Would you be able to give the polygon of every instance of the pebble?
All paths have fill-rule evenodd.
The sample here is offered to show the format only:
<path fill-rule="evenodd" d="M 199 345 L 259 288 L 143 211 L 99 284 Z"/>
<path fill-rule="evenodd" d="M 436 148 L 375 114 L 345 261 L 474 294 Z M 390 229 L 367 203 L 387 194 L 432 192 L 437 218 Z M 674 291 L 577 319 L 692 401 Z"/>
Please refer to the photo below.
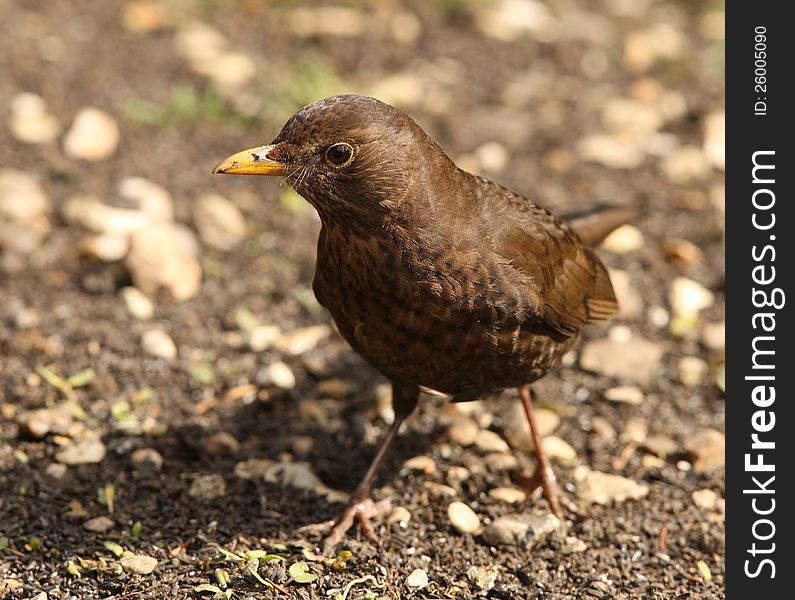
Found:
<path fill-rule="evenodd" d="M 650 384 L 657 371 L 663 352 L 662 347 L 658 344 L 639 337 L 633 337 L 627 341 L 619 341 L 609 338 L 590 341 L 585 344 L 580 355 L 580 365 L 585 370 L 595 372 L 605 376 L 634 381 L 644 386 Z"/>
<path fill-rule="evenodd" d="M 556 458 L 561 462 L 565 464 L 572 464 L 576 462 L 577 456 L 575 449 L 563 439 L 555 435 L 550 435 L 542 439 L 541 442 L 545 455 L 551 458 Z"/>
<path fill-rule="evenodd" d="M 424 481 L 423 486 L 431 495 L 444 498 L 452 498 L 457 496 L 458 492 L 452 487 L 448 485 L 442 484 L 432 481 Z"/>
<path fill-rule="evenodd" d="M 710 489 L 701 489 L 693 492 L 691 495 L 693 501 L 696 506 L 704 510 L 709 511 L 715 510 L 718 506 L 719 500 L 721 500 L 719 495 L 714 491 Z"/>
<path fill-rule="evenodd" d="M 643 235 L 638 228 L 632 225 L 626 224 L 621 226 L 608 235 L 601 243 L 601 247 L 611 252 L 618 254 L 625 254 L 637 251 L 644 246 L 645 242 Z"/>
<path fill-rule="evenodd" d="M 702 250 L 690 241 L 678 238 L 670 238 L 662 242 L 661 249 L 667 260 L 671 260 L 681 268 L 686 269 L 695 265 L 703 262 L 704 259 Z"/>
<path fill-rule="evenodd" d="M 593 432 L 603 441 L 608 442 L 616 439 L 616 432 L 613 426 L 606 418 L 599 416 L 594 416 L 591 423 Z"/>
<path fill-rule="evenodd" d="M 494 499 L 509 504 L 514 504 L 526 501 L 526 493 L 522 490 L 510 487 L 497 487 L 490 490 L 487 495 Z"/>
<path fill-rule="evenodd" d="M 510 154 L 507 148 L 498 142 L 488 142 L 475 149 L 474 154 L 481 170 L 491 173 L 501 173 L 508 165 L 510 161 Z"/>
<path fill-rule="evenodd" d="M 73 442 L 65 446 L 56 453 L 55 457 L 58 462 L 68 465 L 93 464 L 101 462 L 104 458 L 106 454 L 106 448 L 102 440 L 89 438 Z"/>
<path fill-rule="evenodd" d="M 145 294 L 136 288 L 131 286 L 127 286 L 120 289 L 120 294 L 129 313 L 134 317 L 141 320 L 146 320 L 151 319 L 154 315 L 154 304 Z"/>
<path fill-rule="evenodd" d="M 152 296 L 160 287 L 167 289 L 176 300 L 186 300 L 198 294 L 201 282 L 201 267 L 194 251 L 195 239 L 189 231 L 169 223 L 151 223 L 145 228 L 135 232 L 131 238 L 131 249 L 124 262 L 130 271 L 135 287 Z"/>
<path fill-rule="evenodd" d="M 0 221 L 5 220 L 17 223 L 34 224 L 42 221 L 50 210 L 50 202 L 44 190 L 34 176 L 15 168 L 0 168 Z"/>
<path fill-rule="evenodd" d="M 672 283 L 669 292 L 669 302 L 674 315 L 680 316 L 697 318 L 701 311 L 712 306 L 715 299 L 714 294 L 708 289 L 694 280 L 683 277 L 676 277 Z"/>
<path fill-rule="evenodd" d="M 677 59 L 685 52 L 686 44 L 683 35 L 671 24 L 661 22 L 647 28 L 633 31 L 626 37 L 624 45 L 623 60 L 629 70 L 636 73 L 642 73 L 646 71 L 659 59 Z"/>
<path fill-rule="evenodd" d="M 273 342 L 273 346 L 279 350 L 293 356 L 298 356 L 314 348 L 322 341 L 329 337 L 331 333 L 331 328 L 326 325 L 317 325 L 300 328 L 284 333 Z"/>
<path fill-rule="evenodd" d="M 129 251 L 130 245 L 128 236 L 105 232 L 95 235 L 88 236 L 81 241 L 79 248 L 81 253 L 100 260 L 104 262 L 114 262 L 122 260 Z"/>
<path fill-rule="evenodd" d="M 226 487 L 226 483 L 222 475 L 218 474 L 199 475 L 192 482 L 188 494 L 192 498 L 196 498 L 202 500 L 211 500 L 223 497 L 227 495 Z"/>
<path fill-rule="evenodd" d="M 56 117 L 49 113 L 44 100 L 36 94 L 28 92 L 24 92 L 11 99 L 11 112 L 8 124 L 13 137 L 22 142 L 34 144 L 41 144 L 53 142 L 61 132 L 61 127 Z"/>
<path fill-rule="evenodd" d="M 602 395 L 606 399 L 612 402 L 623 403 L 636 406 L 640 405 L 644 402 L 645 396 L 642 390 L 636 386 L 617 386 L 605 390 Z"/>
<path fill-rule="evenodd" d="M 162 468 L 164 460 L 161 454 L 156 450 L 152 448 L 141 448 L 134 450 L 131 454 L 131 462 L 136 468 L 150 469 L 154 471 L 160 471 Z"/>
<path fill-rule="evenodd" d="M 158 562 L 154 557 L 143 555 L 132 555 L 119 559 L 119 563 L 124 570 L 139 575 L 146 575 L 152 573 L 157 566 Z"/>
<path fill-rule="evenodd" d="M 630 479 L 620 476 L 602 472 L 588 470 L 583 479 L 577 483 L 577 496 L 581 499 L 591 503 L 595 503 L 604 505 L 613 502 L 620 502 L 638 499 L 646 496 L 649 491 L 648 486 L 636 482 Z"/>
<path fill-rule="evenodd" d="M 711 350 L 721 350 L 725 349 L 725 322 L 715 322 L 705 323 L 702 328 L 701 337 L 702 343 Z"/>
<path fill-rule="evenodd" d="M 43 408 L 34 410 L 23 416 L 22 423 L 24 427 L 31 436 L 35 438 L 42 438 L 51 433 L 62 435 L 68 435 L 71 426 L 73 422 L 73 418 L 69 411 L 65 408 Z"/>
<path fill-rule="evenodd" d="M 477 514 L 466 504 L 462 502 L 456 501 L 448 504 L 448 516 L 454 528 L 461 533 L 470 534 L 476 533 L 480 528 L 480 520 Z"/>
<path fill-rule="evenodd" d="M 602 123 L 606 129 L 612 133 L 626 133 L 635 136 L 646 136 L 660 129 L 663 124 L 663 120 L 659 112 L 652 106 L 647 103 L 637 99 L 621 97 L 614 97 L 604 101 L 601 116 Z"/>
<path fill-rule="evenodd" d="M 102 532 L 110 530 L 115 526 L 115 522 L 111 519 L 105 516 L 100 516 L 88 520 L 83 523 L 83 528 L 89 531 L 96 532 Z"/>
<path fill-rule="evenodd" d="M 529 426 L 522 405 L 517 402 L 511 402 L 502 413 L 502 419 L 505 424 L 505 435 L 511 447 L 517 450 L 529 451 L 534 449 L 534 446 Z M 542 438 L 550 434 L 559 426 L 560 418 L 555 412 L 544 408 L 538 408 L 533 411 L 539 435 Z"/>
<path fill-rule="evenodd" d="M 664 458 L 677 452 L 679 447 L 675 440 L 667 436 L 661 435 L 652 435 L 647 437 L 643 444 L 646 449 L 658 457 L 665 459 Z"/>
<path fill-rule="evenodd" d="M 508 43 L 528 34 L 533 34 L 537 37 L 548 41 L 556 35 L 558 27 L 557 22 L 546 5 L 536 0 L 502 0 L 495 3 L 486 3 L 478 8 L 474 15 L 475 26 L 485 35 Z"/>
<path fill-rule="evenodd" d="M 421 589 L 426 587 L 429 583 L 428 575 L 426 571 L 418 568 L 413 570 L 406 579 L 406 583 L 408 587 L 415 589 Z"/>
<path fill-rule="evenodd" d="M 706 362 L 700 358 L 695 356 L 686 356 L 679 359 L 678 366 L 678 376 L 681 383 L 688 387 L 695 387 L 701 385 L 708 376 L 709 368 Z"/>
<path fill-rule="evenodd" d="M 205 441 L 202 449 L 205 454 L 211 457 L 225 457 L 234 456 L 239 453 L 241 448 L 240 444 L 234 436 L 227 432 L 223 431 L 219 431 L 209 436 Z"/>
<path fill-rule="evenodd" d="M 721 110 L 708 114 L 704 120 L 704 133 L 703 152 L 712 166 L 721 170 L 725 170 L 725 112 Z"/>
<path fill-rule="evenodd" d="M 231 250 L 246 236 L 246 224 L 242 214 L 235 204 L 218 194 L 209 194 L 202 197 L 197 201 L 193 216 L 194 222 L 202 241 L 215 248 L 223 250 Z"/>
<path fill-rule="evenodd" d="M 620 438 L 622 442 L 627 443 L 643 444 L 646 441 L 648 432 L 648 426 L 644 420 L 636 417 L 634 417 L 627 420 L 623 431 Z"/>
<path fill-rule="evenodd" d="M 577 145 L 577 151 L 584 159 L 595 162 L 614 169 L 633 169 L 641 165 L 645 159 L 645 155 L 641 146 L 634 140 L 617 135 L 593 134 L 580 139 Z"/>
<path fill-rule="evenodd" d="M 78 113 L 71 127 L 64 137 L 63 142 L 65 154 L 73 158 L 94 161 L 107 159 L 115 153 L 120 139 L 120 131 L 115 119 L 107 113 L 95 108 L 85 108 Z"/>
<path fill-rule="evenodd" d="M 493 546 L 516 546 L 525 547 L 532 541 L 538 541 L 550 533 L 559 529 L 563 523 L 554 515 L 549 513 L 541 516 L 530 516 L 521 514 L 507 515 L 496 519 L 486 526 L 483 532 L 482 537 L 487 544 Z"/>
<path fill-rule="evenodd" d="M 702 150 L 695 146 L 689 145 L 675 149 L 664 157 L 661 164 L 661 168 L 664 175 L 670 180 L 675 183 L 683 184 L 707 178 L 711 172 L 711 166 L 706 156 Z"/>
<path fill-rule="evenodd" d="M 282 463 L 271 463 L 263 474 L 266 481 L 279 484 L 313 491 L 319 495 L 323 495 L 333 502 L 346 502 L 349 494 L 327 487 L 312 470 L 310 465 L 303 463 Z"/>
<path fill-rule="evenodd" d="M 146 353 L 156 357 L 169 360 L 177 357 L 177 348 L 173 340 L 166 332 L 161 329 L 152 329 L 142 334 L 142 345 L 143 349 Z"/>
<path fill-rule="evenodd" d="M 387 518 L 387 523 L 390 524 L 397 523 L 401 528 L 405 528 L 411 519 L 411 515 L 410 511 L 406 508 L 402 506 L 396 506 L 391 512 Z"/>
<path fill-rule="evenodd" d="M 117 189 L 119 196 L 134 208 L 142 212 L 153 221 L 172 222 L 174 217 L 173 201 L 168 191 L 160 185 L 142 177 L 129 176 L 120 180 Z"/>
<path fill-rule="evenodd" d="M 703 473 L 711 472 L 724 467 L 725 463 L 725 435 L 714 429 L 702 429 L 687 438 L 684 445 L 686 450 L 693 459 L 693 468 L 696 472 Z"/>
<path fill-rule="evenodd" d="M 459 418 L 453 423 L 447 433 L 451 441 L 465 448 L 474 444 L 480 432 L 480 428 L 476 422 L 471 419 L 465 418 Z"/>
<path fill-rule="evenodd" d="M 258 375 L 257 379 L 263 383 L 273 385 L 279 388 L 288 390 L 296 387 L 296 378 L 291 368 L 285 363 L 281 361 L 276 361 L 263 369 L 262 376 Z"/>
<path fill-rule="evenodd" d="M 208 65 L 225 51 L 228 43 L 225 37 L 221 32 L 207 24 L 199 21 L 189 21 L 179 28 L 174 37 L 175 50 L 178 55 L 187 60 L 190 66 L 194 71 L 202 73 Z"/>
<path fill-rule="evenodd" d="M 282 332 L 277 326 L 269 325 L 260 325 L 251 330 L 249 334 L 248 341 L 249 348 L 255 352 L 260 352 L 269 348 L 282 336 Z"/>
<path fill-rule="evenodd" d="M 321 397 L 328 397 L 336 399 L 342 399 L 352 394 L 356 389 L 352 383 L 343 379 L 337 378 L 331 378 L 318 381 L 315 387 L 316 393 Z"/>
<path fill-rule="evenodd" d="M 650 454 L 644 454 L 641 459 L 641 463 L 644 468 L 648 470 L 655 469 L 660 469 L 666 465 L 665 461 L 658 457 Z"/>
<path fill-rule="evenodd" d="M 467 578 L 480 590 L 487 591 L 493 589 L 498 579 L 500 572 L 500 566 L 493 564 L 486 566 L 479 566 L 473 565 L 468 568 L 466 572 Z"/>
<path fill-rule="evenodd" d="M 511 454 L 498 452 L 488 454 L 483 457 L 483 463 L 494 470 L 501 471 L 509 471 L 518 468 L 519 464 L 517 458 Z"/>
<path fill-rule="evenodd" d="M 65 201 L 62 212 L 67 222 L 81 226 L 98 233 L 107 233 L 127 236 L 136 231 L 146 228 L 150 222 L 150 218 L 140 210 L 107 205 L 94 196 L 78 194 L 70 197 Z"/>
<path fill-rule="evenodd" d="M 368 15 L 360 9 L 336 6 L 300 7 L 289 12 L 288 25 L 295 34 L 301 37 L 324 35 L 343 37 L 352 37 L 361 35 L 371 25 Z"/>
<path fill-rule="evenodd" d="M 486 452 L 510 452 L 510 447 L 507 442 L 500 437 L 497 433 L 487 430 L 480 430 L 477 435 L 474 444 L 479 450 Z"/>
<path fill-rule="evenodd" d="M 221 93 L 227 96 L 233 95 L 244 87 L 256 76 L 257 70 L 256 64 L 250 56 L 242 52 L 236 51 L 225 51 L 210 61 L 203 64 L 196 71 L 210 78 Z"/>
<path fill-rule="evenodd" d="M 403 469 L 411 471 L 418 471 L 427 474 L 433 474 L 437 469 L 436 463 L 430 456 L 420 455 L 406 460 L 403 464 Z"/>
<path fill-rule="evenodd" d="M 123 7 L 121 20 L 122 24 L 127 31 L 138 34 L 144 34 L 149 33 L 163 29 L 169 24 L 169 17 L 168 8 L 163 4 L 156 0 L 130 0 Z"/>

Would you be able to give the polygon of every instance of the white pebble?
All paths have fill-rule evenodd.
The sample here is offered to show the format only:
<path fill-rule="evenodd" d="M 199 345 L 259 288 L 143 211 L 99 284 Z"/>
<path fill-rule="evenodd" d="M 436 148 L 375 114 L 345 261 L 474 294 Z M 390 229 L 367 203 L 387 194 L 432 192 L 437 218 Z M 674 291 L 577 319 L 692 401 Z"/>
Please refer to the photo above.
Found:
<path fill-rule="evenodd" d="M 107 159 L 115 153 L 120 137 L 119 128 L 115 120 L 108 114 L 95 108 L 85 108 L 76 116 L 71 128 L 64 137 L 64 152 L 71 157 L 92 161 Z"/>
<path fill-rule="evenodd" d="M 474 533 L 480 529 L 480 520 L 477 514 L 466 504 L 462 502 L 456 501 L 449 504 L 448 509 L 448 516 L 455 529 L 462 533 Z"/>

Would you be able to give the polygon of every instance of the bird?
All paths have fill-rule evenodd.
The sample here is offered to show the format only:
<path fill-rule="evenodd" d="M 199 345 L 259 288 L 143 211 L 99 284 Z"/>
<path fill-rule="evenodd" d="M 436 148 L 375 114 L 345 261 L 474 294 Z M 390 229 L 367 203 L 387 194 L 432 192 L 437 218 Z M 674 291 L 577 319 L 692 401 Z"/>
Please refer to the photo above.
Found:
<path fill-rule="evenodd" d="M 490 180 L 460 169 L 434 140 L 406 113 L 375 98 L 349 94 L 323 98 L 295 112 L 271 142 L 232 154 L 213 169 L 214 174 L 279 176 L 315 208 L 321 220 L 313 287 L 318 302 L 330 312 L 343 339 L 391 382 L 395 418 L 341 516 L 329 524 L 323 550 L 330 554 L 357 521 L 364 535 L 377 544 L 372 522 L 371 485 L 401 426 L 416 408 L 423 390 L 443 394 L 455 402 L 471 401 L 517 387 L 535 446 L 537 471 L 520 482 L 529 490 L 539 490 L 559 518 L 564 510 L 581 518 L 582 514 L 560 488 L 541 445 L 534 416 L 530 385 L 559 365 L 564 355 L 574 347 L 584 326 L 607 319 L 619 309 L 607 269 L 591 248 L 631 216 L 631 210 L 607 205 L 589 215 L 574 213 L 568 223 L 531 200 Z"/>

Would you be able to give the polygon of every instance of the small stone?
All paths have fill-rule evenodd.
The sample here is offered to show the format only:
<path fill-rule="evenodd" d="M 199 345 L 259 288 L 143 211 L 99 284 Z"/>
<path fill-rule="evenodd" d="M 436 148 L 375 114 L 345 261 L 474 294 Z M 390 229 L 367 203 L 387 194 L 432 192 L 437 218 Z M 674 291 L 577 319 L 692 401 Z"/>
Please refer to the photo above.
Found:
<path fill-rule="evenodd" d="M 582 481 L 577 483 L 577 496 L 585 501 L 604 505 L 613 502 L 620 502 L 638 499 L 646 496 L 649 491 L 648 486 L 636 482 L 627 478 L 603 472 L 589 470 Z"/>
<path fill-rule="evenodd" d="M 458 492 L 452 487 L 448 485 L 442 484 L 432 481 L 424 481 L 423 486 L 431 495 L 443 498 L 452 498 L 457 496 Z"/>
<path fill-rule="evenodd" d="M 669 301 L 674 315 L 680 316 L 697 318 L 701 310 L 711 307 L 714 303 L 714 295 L 710 290 L 693 280 L 683 277 L 676 277 L 672 283 L 669 293 Z"/>
<path fill-rule="evenodd" d="M 506 487 L 497 487 L 492 489 L 488 492 L 489 496 L 494 499 L 508 504 L 514 504 L 524 502 L 526 499 L 526 493 L 518 488 Z"/>
<path fill-rule="evenodd" d="M 29 434 L 35 438 L 42 438 L 50 433 L 61 435 L 68 435 L 71 426 L 74 420 L 70 412 L 65 408 L 45 408 L 34 410 L 23 416 L 22 423 Z"/>
<path fill-rule="evenodd" d="M 174 37 L 174 41 L 176 53 L 188 61 L 194 71 L 202 72 L 207 64 L 213 61 L 224 52 L 228 43 L 225 37 L 221 32 L 207 24 L 197 21 L 189 21 L 179 29 Z"/>
<path fill-rule="evenodd" d="M 298 7 L 290 12 L 288 23 L 293 32 L 297 35 L 303 37 L 322 35 L 345 37 L 351 37 L 361 35 L 368 27 L 368 15 L 359 9 L 335 6 Z"/>
<path fill-rule="evenodd" d="M 461 466 L 450 466 L 447 471 L 447 482 L 454 486 L 459 487 L 461 483 L 470 479 L 471 475 L 471 471 L 465 467 Z"/>
<path fill-rule="evenodd" d="M 317 325 L 297 329 L 284 333 L 272 343 L 275 348 L 292 356 L 298 356 L 314 348 L 322 341 L 329 337 L 331 330 L 327 325 Z"/>
<path fill-rule="evenodd" d="M 158 562 L 154 557 L 143 555 L 132 555 L 119 559 L 119 563 L 124 570 L 139 575 L 146 575 L 152 573 L 157 566 Z"/>
<path fill-rule="evenodd" d="M 162 455 L 156 450 L 152 448 L 140 448 L 133 451 L 130 458 L 132 463 L 136 468 L 143 469 L 148 469 L 154 471 L 160 471 L 164 461 Z"/>
<path fill-rule="evenodd" d="M 686 450 L 693 458 L 693 467 L 696 472 L 703 473 L 711 472 L 724 467 L 725 463 L 725 435 L 718 431 L 713 429 L 703 429 L 688 437 L 684 445 Z"/>
<path fill-rule="evenodd" d="M 717 111 L 707 115 L 704 120 L 704 134 L 703 151 L 711 165 L 721 170 L 725 169 L 725 111 Z"/>
<path fill-rule="evenodd" d="M 610 422 L 602 416 L 594 416 L 591 423 L 593 432 L 602 440 L 606 442 L 609 442 L 616 439 L 616 431 Z"/>
<path fill-rule="evenodd" d="M 283 463 L 272 463 L 264 473 L 265 480 L 270 482 L 302 489 L 313 490 L 316 494 L 325 496 L 332 502 L 346 502 L 349 496 L 343 492 L 327 487 L 312 470 L 310 465 L 303 463 Z"/>
<path fill-rule="evenodd" d="M 490 468 L 499 471 L 511 471 L 519 467 L 518 459 L 510 453 L 505 453 L 497 452 L 488 454 L 483 457 L 483 463 Z"/>
<path fill-rule="evenodd" d="M 647 28 L 633 31 L 625 39 L 623 60 L 625 64 L 630 71 L 637 73 L 642 73 L 646 71 L 659 59 L 676 59 L 682 55 L 686 47 L 686 41 L 682 34 L 671 24 L 661 22 Z"/>
<path fill-rule="evenodd" d="M 486 3 L 474 12 L 474 24 L 484 35 L 506 42 L 514 41 L 524 35 L 531 34 L 542 39 L 548 40 L 556 35 L 558 24 L 546 5 L 536 0 L 503 0 L 495 3 Z"/>
<path fill-rule="evenodd" d="M 643 247 L 645 243 L 643 235 L 634 225 L 625 224 L 621 226 L 608 235 L 602 242 L 601 247 L 611 252 L 618 254 L 627 254 L 638 250 Z"/>
<path fill-rule="evenodd" d="M 411 515 L 410 511 L 406 508 L 402 506 L 395 507 L 387 518 L 387 523 L 390 524 L 397 523 L 401 528 L 405 528 L 411 519 Z"/>
<path fill-rule="evenodd" d="M 411 471 L 418 471 L 427 474 L 431 474 L 435 472 L 437 468 L 435 461 L 430 456 L 420 455 L 406 460 L 403 464 L 403 469 Z"/>
<path fill-rule="evenodd" d="M 703 252 L 698 246 L 687 240 L 676 238 L 671 238 L 662 242 L 661 249 L 666 259 L 671 261 L 683 269 L 689 268 L 704 261 Z"/>
<path fill-rule="evenodd" d="M 572 464 L 576 462 L 577 456 L 575 449 L 563 439 L 554 435 L 550 435 L 541 440 L 542 447 L 545 455 L 550 458 L 556 458 L 564 464 Z"/>
<path fill-rule="evenodd" d="M 574 536 L 566 536 L 564 540 L 565 545 L 563 549 L 565 553 L 578 553 L 583 552 L 588 549 L 587 543 L 581 539 Z"/>
<path fill-rule="evenodd" d="M 502 420 L 505 425 L 505 435 L 511 447 L 517 450 L 529 451 L 533 450 L 534 446 L 529 426 L 521 404 L 517 402 L 510 402 L 501 412 Z M 543 408 L 536 408 L 534 412 L 537 428 L 540 437 L 545 437 L 553 432 L 558 426 L 561 418 L 553 411 Z"/>
<path fill-rule="evenodd" d="M 647 438 L 648 428 L 646 422 L 639 418 L 630 418 L 626 423 L 620 438 L 622 442 L 627 443 L 643 444 Z"/>
<path fill-rule="evenodd" d="M 604 101 L 601 116 L 602 122 L 606 129 L 612 133 L 626 133 L 636 137 L 646 136 L 655 132 L 663 125 L 663 120 L 658 110 L 643 101 L 632 98 L 614 97 Z M 639 237 L 642 243 L 642 236 Z"/>
<path fill-rule="evenodd" d="M 147 215 L 138 209 L 122 208 L 105 204 L 93 196 L 79 194 L 70 197 L 65 201 L 62 212 L 67 222 L 81 226 L 98 233 L 104 233 L 128 236 L 134 232 L 145 228 L 150 224 L 151 220 Z"/>
<path fill-rule="evenodd" d="M 173 202 L 170 194 L 165 188 L 145 178 L 129 176 L 122 179 L 118 185 L 118 193 L 121 198 L 155 222 L 170 222 L 174 220 Z"/>
<path fill-rule="evenodd" d="M 480 430 L 476 437 L 474 445 L 483 452 L 510 452 L 510 447 L 497 433 L 487 430 Z"/>
<path fill-rule="evenodd" d="M 649 454 L 644 454 L 641 459 L 641 463 L 644 468 L 648 470 L 655 469 L 660 469 L 666 465 L 664 460 L 656 456 Z"/>
<path fill-rule="evenodd" d="M 293 389 L 296 385 L 296 381 L 295 376 L 291 368 L 285 363 L 280 360 L 269 365 L 264 369 L 261 378 L 258 374 L 258 379 L 263 383 L 273 385 L 285 390 Z"/>
<path fill-rule="evenodd" d="M 474 444 L 481 429 L 474 420 L 467 418 L 461 418 L 456 420 L 448 430 L 448 435 L 451 441 L 463 447 L 467 447 Z"/>
<path fill-rule="evenodd" d="M 678 376 L 681 383 L 688 387 L 695 387 L 700 385 L 704 382 L 708 375 L 709 369 L 707 363 L 700 358 L 695 356 L 686 356 L 681 358 L 678 363 Z"/>
<path fill-rule="evenodd" d="M 480 590 L 488 591 L 494 588 L 500 573 L 500 566 L 493 564 L 486 566 L 477 566 L 473 565 L 468 568 L 466 572 L 468 579 Z"/>
<path fill-rule="evenodd" d="M 106 448 L 102 440 L 90 438 L 76 441 L 65 446 L 61 450 L 56 453 L 56 460 L 63 464 L 69 465 L 92 464 L 101 462 L 104 458 L 106 454 Z"/>
<path fill-rule="evenodd" d="M 633 337 L 627 341 L 617 341 L 613 339 L 600 339 L 587 342 L 583 347 L 580 358 L 580 364 L 583 369 L 595 372 L 605 376 L 635 381 L 644 386 L 650 383 L 658 368 L 663 352 L 662 347 L 658 344 L 639 337 Z"/>
<path fill-rule="evenodd" d="M 205 454 L 211 457 L 225 457 L 234 456 L 240 452 L 240 444 L 234 436 L 227 432 L 223 431 L 219 431 L 209 436 L 205 441 L 203 446 L 203 450 Z"/>
<path fill-rule="evenodd" d="M 197 295 L 201 282 L 201 267 L 195 252 L 195 238 L 188 230 L 163 221 L 162 223 L 151 223 L 146 227 L 132 234 L 130 251 L 125 260 L 125 264 L 130 271 L 135 287 L 152 296 L 161 287 L 167 289 L 176 300 L 185 300 Z"/>
<path fill-rule="evenodd" d="M 234 469 L 234 473 L 239 479 L 249 480 L 264 479 L 273 467 L 274 462 L 266 459 L 249 459 L 236 463 Z"/>
<path fill-rule="evenodd" d="M 0 221 L 6 220 L 18 223 L 34 224 L 46 218 L 50 210 L 50 202 L 44 190 L 34 176 L 19 170 L 5 167 L 0 169 Z"/>
<path fill-rule="evenodd" d="M 675 453 L 679 447 L 675 440 L 663 435 L 652 435 L 647 437 L 643 444 L 646 449 L 662 459 Z"/>
<path fill-rule="evenodd" d="M 102 532 L 110 530 L 115 526 L 115 522 L 111 519 L 105 516 L 100 516 L 87 520 L 83 525 L 84 529 L 94 532 Z"/>
<path fill-rule="evenodd" d="M 641 165 L 645 158 L 645 153 L 635 140 L 619 136 L 603 134 L 593 134 L 580 140 L 577 145 L 578 152 L 584 159 L 599 163 L 609 168 L 618 169 L 632 169 Z"/>
<path fill-rule="evenodd" d="M 490 173 L 501 173 L 506 168 L 510 161 L 510 154 L 506 147 L 497 142 L 488 142 L 475 149 L 474 154 L 479 164 L 481 170 Z"/>
<path fill-rule="evenodd" d="M 47 465 L 45 471 L 46 475 L 54 480 L 59 481 L 63 479 L 67 475 L 68 469 L 66 465 L 58 463 L 51 463 Z"/>
<path fill-rule="evenodd" d="M 146 353 L 156 357 L 168 360 L 176 358 L 177 354 L 177 349 L 173 340 L 166 332 L 161 329 L 151 329 L 143 334 L 142 339 L 142 347 Z"/>
<path fill-rule="evenodd" d="M 202 197 L 198 200 L 194 211 L 194 222 L 201 238 L 206 244 L 222 250 L 229 250 L 233 248 L 243 239 L 246 233 L 246 226 L 245 221 L 239 209 L 227 199 L 217 194 L 210 194 Z"/>
<path fill-rule="evenodd" d="M 115 153 L 120 137 L 119 128 L 115 120 L 108 114 L 95 108 L 84 108 L 76 117 L 70 129 L 65 136 L 63 141 L 65 154 L 73 158 L 94 161 L 107 159 Z"/>
<path fill-rule="evenodd" d="M 169 17 L 168 10 L 165 5 L 160 2 L 153 0 L 131 0 L 124 5 L 121 18 L 122 24 L 127 31 L 138 34 L 144 34 L 149 33 L 163 29 L 169 24 Z"/>
<path fill-rule="evenodd" d="M 316 385 L 315 389 L 319 397 L 328 397 L 336 399 L 342 399 L 352 394 L 357 389 L 350 382 L 339 378 L 331 378 L 319 381 Z"/>
<path fill-rule="evenodd" d="M 80 246 L 80 250 L 82 254 L 98 259 L 104 262 L 115 262 L 123 259 L 129 251 L 130 245 L 128 236 L 108 232 L 90 236 L 81 241 Z"/>
<path fill-rule="evenodd" d="M 562 523 L 557 517 L 550 513 L 540 516 L 530 516 L 518 514 L 505 516 L 497 518 L 484 529 L 483 538 L 486 543 L 493 546 L 513 546 L 526 547 L 530 542 L 539 540 L 561 527 Z"/>
<path fill-rule="evenodd" d="M 196 477 L 192 482 L 188 494 L 192 498 L 196 498 L 202 500 L 212 500 L 226 496 L 226 483 L 223 477 L 219 474 L 210 474 Z"/>
<path fill-rule="evenodd" d="M 426 587 L 429 583 L 428 575 L 426 571 L 418 568 L 413 570 L 406 579 L 406 583 L 408 587 L 415 589 L 421 589 Z"/>
<path fill-rule="evenodd" d="M 710 489 L 701 489 L 693 492 L 691 496 L 695 505 L 700 508 L 707 511 L 711 511 L 716 509 L 720 498 L 717 493 Z"/>
<path fill-rule="evenodd" d="M 710 165 L 703 151 L 699 148 L 695 146 L 684 146 L 674 150 L 665 157 L 662 162 L 661 167 L 663 174 L 673 182 L 682 184 L 704 179 L 710 175 L 711 171 Z"/>
<path fill-rule="evenodd" d="M 713 323 L 705 323 L 702 330 L 701 335 L 702 343 L 711 350 L 721 350 L 725 349 L 725 322 L 715 322 Z"/>
<path fill-rule="evenodd" d="M 44 100 L 34 93 L 24 92 L 14 97 L 11 101 L 11 114 L 9 118 L 9 128 L 15 139 L 26 143 L 41 144 L 53 142 L 60 133 L 61 128 L 55 116 L 49 113 Z"/>
<path fill-rule="evenodd" d="M 266 326 L 262 325 L 254 327 L 249 334 L 248 344 L 251 350 L 255 352 L 261 352 L 271 347 L 278 338 L 282 337 L 282 332 L 278 327 L 271 325 Z"/>
<path fill-rule="evenodd" d="M 154 304 L 145 294 L 136 288 L 131 286 L 126 286 L 120 290 L 120 294 L 124 302 L 129 313 L 134 317 L 138 319 L 145 320 L 151 319 L 154 314 Z"/>
<path fill-rule="evenodd" d="M 638 406 L 644 402 L 645 396 L 642 390 L 636 386 L 617 386 L 608 389 L 603 392 L 603 397 L 612 402 L 623 403 Z"/>
<path fill-rule="evenodd" d="M 480 520 L 477 514 L 466 504 L 462 502 L 457 501 L 448 504 L 448 516 L 454 528 L 462 533 L 468 534 L 472 534 L 478 531 L 480 527 Z"/>

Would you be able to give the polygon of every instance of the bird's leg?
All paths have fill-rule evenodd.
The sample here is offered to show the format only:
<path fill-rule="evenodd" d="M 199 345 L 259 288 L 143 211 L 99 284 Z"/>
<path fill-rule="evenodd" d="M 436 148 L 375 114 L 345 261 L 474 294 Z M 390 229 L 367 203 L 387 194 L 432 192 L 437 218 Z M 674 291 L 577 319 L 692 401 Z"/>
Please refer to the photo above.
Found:
<path fill-rule="evenodd" d="M 401 425 L 416 407 L 419 396 L 419 389 L 415 386 L 404 386 L 393 383 L 393 405 L 395 413 L 395 420 L 380 445 L 376 454 L 362 479 L 350 498 L 348 505 L 340 517 L 335 522 L 324 543 L 324 554 L 331 555 L 335 547 L 343 538 L 353 524 L 354 520 L 358 521 L 360 528 L 370 541 L 378 546 L 378 540 L 370 522 L 370 517 L 378 512 L 377 507 L 370 497 L 371 488 L 376 475 L 380 467 L 396 438 Z"/>
<path fill-rule="evenodd" d="M 530 493 L 540 488 L 552 511 L 557 517 L 561 518 L 561 508 L 580 518 L 585 518 L 574 502 L 569 499 L 560 488 L 554 473 L 544 454 L 534 417 L 532 405 L 530 386 L 525 384 L 518 389 L 530 427 L 532 439 L 535 447 L 536 456 L 538 465 L 535 473 L 531 478 L 523 477 L 518 483 Z"/>

